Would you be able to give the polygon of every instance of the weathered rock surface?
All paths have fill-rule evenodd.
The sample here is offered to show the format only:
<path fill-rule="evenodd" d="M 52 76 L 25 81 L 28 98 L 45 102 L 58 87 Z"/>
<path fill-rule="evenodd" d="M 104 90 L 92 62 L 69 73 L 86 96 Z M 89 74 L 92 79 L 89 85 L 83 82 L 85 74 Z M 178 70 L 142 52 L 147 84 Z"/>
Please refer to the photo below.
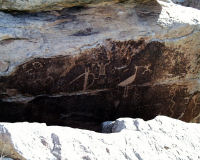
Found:
<path fill-rule="evenodd" d="M 27 1 L 21 0 L 0 0 L 0 10 L 9 11 L 25 11 L 32 12 L 45 11 L 60 10 L 64 8 L 78 6 L 86 6 L 103 5 L 119 3 L 127 1 L 132 4 L 145 3 L 151 1 L 156 1 L 154 0 L 124 0 L 126 1 L 120 0 L 25 0 Z"/>
<path fill-rule="evenodd" d="M 200 9 L 200 1 L 198 0 L 173 0 L 174 3 L 180 4 L 188 7 L 192 7 L 195 8 Z"/>
<path fill-rule="evenodd" d="M 32 12 L 45 11 L 56 10 L 60 10 L 67 7 L 80 6 L 84 5 L 88 5 L 92 3 L 98 3 L 102 1 L 100 0 L 25 0 L 27 1 L 21 0 L 0 0 L 0 10 L 13 11 L 11 10 L 18 11 L 28 11 Z M 106 1 L 109 2 L 110 0 Z"/>
<path fill-rule="evenodd" d="M 98 130 L 98 125 L 102 122 L 124 116 L 144 118 L 146 120 L 162 114 L 186 121 L 199 122 L 200 114 L 200 73 L 200 11 L 195 9 L 175 4 L 168 0 L 159 0 L 146 3 L 132 3 L 128 2 L 85 7 L 76 7 L 68 8 L 58 11 L 30 13 L 16 12 L 7 13 L 0 12 L 0 107 L 0 121 L 29 121 L 46 122 L 47 124 L 64 125 L 87 128 L 96 126 L 94 130 Z"/>
<path fill-rule="evenodd" d="M 185 123 L 181 121 L 162 116 L 159 116 L 154 119 L 146 122 L 141 119 L 135 119 L 125 118 L 116 120 L 112 129 L 113 133 L 111 134 L 103 134 L 85 130 L 74 129 L 66 127 L 62 127 L 54 126 L 48 127 L 44 124 L 32 123 L 0 123 L 0 151 L 8 157 L 21 160 L 47 160 L 59 160 L 69 159 L 72 160 L 114 160 L 112 159 L 123 160 L 127 159 L 132 160 L 147 160 L 151 159 L 158 160 L 162 159 L 167 160 L 175 159 L 188 160 L 192 159 L 195 160 L 200 159 L 200 124 L 193 124 Z"/>

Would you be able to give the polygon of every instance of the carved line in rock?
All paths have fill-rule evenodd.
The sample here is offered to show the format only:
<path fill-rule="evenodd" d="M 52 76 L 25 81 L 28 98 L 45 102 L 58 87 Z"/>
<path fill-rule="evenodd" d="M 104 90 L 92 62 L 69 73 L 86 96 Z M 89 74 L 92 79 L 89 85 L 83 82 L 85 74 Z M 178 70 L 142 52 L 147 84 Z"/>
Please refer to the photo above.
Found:
<path fill-rule="evenodd" d="M 151 42 L 150 44 L 146 44 L 143 39 L 137 42 L 133 41 L 117 42 L 110 41 L 108 45 L 88 51 L 73 59 L 72 57 L 61 57 L 46 59 L 36 59 L 20 66 L 16 72 L 5 80 L 2 84 L 7 86 L 5 90 L 16 89 L 16 92 L 32 94 L 40 94 L 49 93 L 53 94 L 61 92 L 66 92 L 66 93 L 92 90 L 103 89 L 124 88 L 123 98 L 129 97 L 128 96 L 129 89 L 133 88 L 136 86 L 146 84 L 152 85 L 153 81 L 159 78 L 159 74 L 163 72 L 162 69 L 171 73 L 177 77 L 175 69 L 179 72 L 182 67 L 184 72 L 186 70 L 184 64 L 177 68 L 175 64 L 171 69 L 171 71 L 168 71 L 168 66 L 164 66 L 167 64 L 158 64 L 163 59 L 170 59 L 170 53 L 168 57 L 162 53 L 167 52 L 169 54 L 170 50 L 164 47 L 164 45 L 158 42 Z M 160 66 L 162 70 L 158 70 Z M 172 104 L 171 108 L 173 108 Z"/>
<path fill-rule="evenodd" d="M 84 81 L 80 90 L 85 91 L 91 87 L 92 87 L 94 83 L 102 84 L 107 83 L 115 78 L 114 75 L 118 72 L 129 72 L 129 67 L 133 57 L 137 53 L 143 48 L 139 45 L 145 45 L 143 40 L 140 42 L 133 42 L 140 47 L 135 48 L 129 44 L 120 44 L 114 43 L 112 47 L 115 47 L 114 51 L 107 51 L 105 47 L 98 48 L 90 51 L 92 53 L 83 53 L 80 57 L 76 57 L 77 60 L 72 60 L 72 58 L 69 58 L 68 61 L 75 61 L 75 64 L 67 62 L 64 62 L 62 58 L 48 59 L 36 59 L 21 66 L 19 66 L 18 70 L 11 76 L 10 81 L 15 77 L 18 81 L 14 85 L 18 86 L 22 86 L 21 77 L 26 77 L 29 79 L 33 80 L 39 84 L 43 79 L 47 79 L 47 77 L 51 80 L 57 81 L 57 85 L 59 86 L 60 78 L 66 81 L 65 85 L 69 84 L 68 88 L 76 83 L 82 83 L 77 81 Z M 51 75 L 55 75 L 57 73 L 54 71 L 49 73 L 50 68 L 54 68 L 58 69 L 58 67 L 54 65 L 58 61 L 64 65 L 62 66 L 60 65 L 59 73 L 63 76 L 56 75 L 57 77 Z M 76 76 L 72 76 L 68 75 L 74 70 L 75 74 L 80 74 Z M 43 72 L 47 75 L 44 77 L 42 77 L 42 73 L 40 76 L 38 72 Z M 30 84 L 25 82 L 24 86 L 25 85 L 29 86 Z M 62 90 L 62 92 L 68 92 L 66 87 L 66 90 Z M 25 76 L 22 76 L 22 72 L 25 73 Z M 63 79 L 66 77 L 71 80 Z M 12 86 L 13 82 L 8 85 Z M 121 62 L 123 65 L 122 67 L 120 66 Z M 87 82 L 91 79 L 91 83 Z M 69 77 L 73 77 L 73 79 L 68 78 Z M 133 43 L 131 42 L 124 42 L 127 43 Z M 117 62 L 117 65 L 113 64 Z M 138 45 L 137 43 L 142 43 Z M 114 84 L 117 86 L 117 83 Z M 54 62 L 53 64 L 49 64 Z M 120 79 L 122 78 L 116 77 Z M 45 65 L 46 62 L 46 67 Z M 28 87 L 23 87 L 26 88 Z"/>
<path fill-rule="evenodd" d="M 152 65 L 150 64 L 147 65 L 143 66 L 135 66 L 135 73 L 131 76 L 126 79 L 118 84 L 118 86 L 123 87 L 124 87 L 124 92 L 123 96 L 124 98 L 128 97 L 128 93 L 129 89 L 130 89 L 134 88 L 130 85 L 135 81 L 137 75 L 138 69 L 138 68 L 142 67 L 146 69 L 141 73 L 144 74 L 146 72 L 152 72 L 152 70 L 148 68 Z"/>

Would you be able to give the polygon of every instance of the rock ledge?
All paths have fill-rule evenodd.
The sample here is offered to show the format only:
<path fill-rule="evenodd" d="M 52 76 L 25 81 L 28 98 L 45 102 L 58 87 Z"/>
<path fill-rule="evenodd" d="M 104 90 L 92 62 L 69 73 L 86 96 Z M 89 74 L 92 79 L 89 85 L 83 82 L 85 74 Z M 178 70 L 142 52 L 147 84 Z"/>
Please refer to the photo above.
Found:
<path fill-rule="evenodd" d="M 4 149 L 4 154 L 14 159 L 28 160 L 49 159 L 53 160 L 60 159 L 81 160 L 79 159 L 88 160 L 111 160 L 115 159 L 119 160 L 123 160 L 127 159 L 132 160 L 140 159 L 141 160 L 149 160 L 149 157 L 155 160 L 166 159 L 164 160 L 173 159 L 179 159 L 186 160 L 193 159 L 195 160 L 200 159 L 200 124 L 187 123 L 177 120 L 162 116 L 159 116 L 154 119 L 149 121 L 144 121 L 141 119 L 121 118 L 112 123 L 115 125 L 112 128 L 112 134 L 103 134 L 85 130 L 73 129 L 68 127 L 46 126 L 45 124 L 31 123 L 0 123 L 0 152 Z"/>

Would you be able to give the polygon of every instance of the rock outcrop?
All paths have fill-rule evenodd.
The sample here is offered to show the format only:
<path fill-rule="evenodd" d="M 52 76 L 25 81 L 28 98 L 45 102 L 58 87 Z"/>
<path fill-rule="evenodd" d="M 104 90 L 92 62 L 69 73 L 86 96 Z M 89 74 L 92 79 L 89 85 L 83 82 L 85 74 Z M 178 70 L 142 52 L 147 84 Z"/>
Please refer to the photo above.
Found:
<path fill-rule="evenodd" d="M 85 130 L 74 129 L 66 127 L 51 126 L 47 127 L 45 124 L 31 123 L 0 123 L 0 152 L 1 152 L 8 157 L 15 159 L 26 160 L 40 160 L 38 159 L 47 160 L 62 160 L 66 159 L 75 160 L 114 160 L 112 159 L 121 160 L 137 160 L 135 159 L 144 160 L 152 159 L 157 160 L 164 159 L 162 160 L 178 159 L 187 160 L 191 159 L 195 160 L 200 159 L 200 124 L 190 124 L 177 120 L 162 116 L 159 116 L 152 120 L 146 122 L 141 119 L 131 119 L 129 118 L 119 119 L 113 122 L 112 133 L 110 134 L 103 134 Z"/>
<path fill-rule="evenodd" d="M 174 3 L 183 5 L 188 7 L 192 7 L 195 8 L 200 9 L 200 1 L 198 0 L 173 0 Z"/>
<path fill-rule="evenodd" d="M 105 5 L 118 3 L 125 2 L 122 0 L 25 0 L 27 1 L 21 0 L 0 0 L 0 10 L 9 11 L 18 11 L 37 12 L 44 11 L 61 10 L 64 8 L 80 6 L 84 6 L 85 7 L 89 6 L 91 7 L 99 5 Z M 129 5 L 130 3 L 135 5 L 139 3 L 145 3 L 151 1 L 156 1 L 154 0 L 125 0 L 128 1 L 129 1 Z"/>
<path fill-rule="evenodd" d="M 25 11 L 34 12 L 45 11 L 56 10 L 60 10 L 64 8 L 76 6 L 83 6 L 88 5 L 92 3 L 98 3 L 98 1 L 94 0 L 57 0 L 25 0 L 27 1 L 21 0 L 0 0 L 0 10 L 11 11 Z M 99 2 L 101 2 L 100 0 Z M 109 0 L 108 1 L 109 3 Z"/>
<path fill-rule="evenodd" d="M 111 4 L 107 3 L 91 4 L 94 6 L 77 6 L 55 11 L 28 13 L 14 11 L 10 8 L 6 8 L 12 12 L 0 12 L 0 117 L 0 121 L 17 122 L 15 121 L 45 122 L 49 125 L 65 125 L 96 130 L 101 122 L 126 116 L 142 118 L 146 120 L 162 114 L 189 122 L 199 122 L 200 114 L 200 73 L 200 10 L 178 5 L 169 0 L 159 0 L 157 1 L 128 1 Z M 1 8 L 6 6 L 13 7 L 22 2 L 34 6 L 36 1 L 20 1 L 9 5 L 10 1 L 0 1 Z M 37 1 L 36 3 L 47 2 L 51 1 Z M 16 8 L 13 10 L 29 10 Z M 18 5 L 23 8 L 28 5 Z"/>

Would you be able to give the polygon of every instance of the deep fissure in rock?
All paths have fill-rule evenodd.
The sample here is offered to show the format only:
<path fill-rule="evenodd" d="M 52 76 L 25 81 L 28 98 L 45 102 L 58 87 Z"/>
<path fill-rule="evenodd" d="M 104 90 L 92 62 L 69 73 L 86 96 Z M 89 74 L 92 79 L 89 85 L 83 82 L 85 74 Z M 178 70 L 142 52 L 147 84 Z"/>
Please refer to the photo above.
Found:
<path fill-rule="evenodd" d="M 194 97 L 199 97 L 199 93 L 189 94 L 188 89 L 188 83 L 183 83 L 185 80 L 185 75 L 189 72 L 188 61 L 183 54 L 165 47 L 161 42 L 153 42 L 147 43 L 142 39 L 138 41 L 129 41 L 119 42 L 108 40 L 103 46 L 88 50 L 76 56 L 64 56 L 49 58 L 37 58 L 19 66 L 14 73 L 6 77 L 0 77 L 0 121 L 19 122 L 17 121 L 44 122 L 50 125 L 58 125 L 75 127 L 89 129 L 99 131 L 100 124 L 105 121 L 112 120 L 121 117 L 125 117 L 142 118 L 146 120 L 154 118 L 156 115 L 161 114 L 181 119 L 186 121 L 190 121 L 196 116 L 193 111 L 192 106 L 194 102 Z M 172 79 L 178 76 L 180 81 L 173 83 L 167 79 Z M 26 100 L 32 97 L 32 100 Z"/>

